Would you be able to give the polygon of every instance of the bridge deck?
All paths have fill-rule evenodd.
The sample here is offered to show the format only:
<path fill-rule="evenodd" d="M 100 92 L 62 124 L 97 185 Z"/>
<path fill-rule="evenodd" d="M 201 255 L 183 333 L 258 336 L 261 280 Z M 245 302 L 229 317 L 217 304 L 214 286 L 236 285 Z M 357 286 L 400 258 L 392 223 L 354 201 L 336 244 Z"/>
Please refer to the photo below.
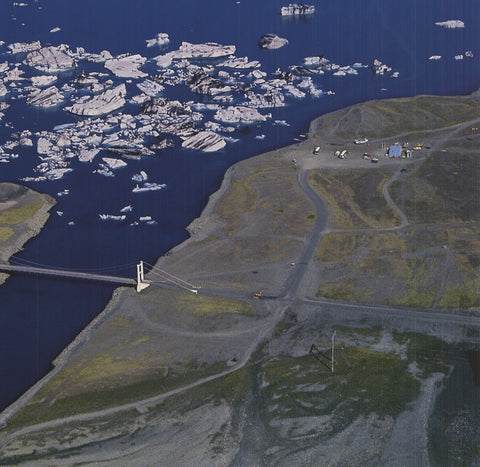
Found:
<path fill-rule="evenodd" d="M 132 285 L 136 285 L 136 279 L 120 277 L 80 272 L 69 271 L 57 269 L 40 268 L 29 266 L 21 266 L 6 264 L 0 264 L 0 271 L 11 272 L 18 272 L 30 274 L 34 274 L 52 276 L 70 278 L 88 280 L 121 284 Z"/>

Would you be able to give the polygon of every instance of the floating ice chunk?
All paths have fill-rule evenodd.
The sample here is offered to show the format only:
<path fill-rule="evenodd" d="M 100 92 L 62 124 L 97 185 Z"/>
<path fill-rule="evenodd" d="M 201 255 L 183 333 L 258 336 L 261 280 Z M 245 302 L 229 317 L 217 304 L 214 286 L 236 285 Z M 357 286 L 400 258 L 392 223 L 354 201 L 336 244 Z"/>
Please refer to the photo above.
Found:
<path fill-rule="evenodd" d="M 171 54 L 164 54 L 166 55 L 161 55 L 154 58 L 158 67 L 163 68 L 167 68 L 171 65 L 173 57 Z"/>
<path fill-rule="evenodd" d="M 441 58 L 441 56 L 439 55 L 433 55 L 429 57 L 429 60 L 436 61 L 440 60 Z"/>
<path fill-rule="evenodd" d="M 289 4 L 288 6 L 284 7 L 281 8 L 281 16 L 300 15 L 311 14 L 315 13 L 315 6 L 313 5 L 309 5 L 293 3 L 294 4 Z"/>
<path fill-rule="evenodd" d="M 166 188 L 166 184 L 146 183 L 145 182 L 141 188 L 137 184 L 135 188 L 131 189 L 133 193 L 137 193 L 149 191 L 153 191 L 160 190 Z"/>
<path fill-rule="evenodd" d="M 244 57 L 236 58 L 235 57 L 226 60 L 218 64 L 218 66 L 236 69 L 253 69 L 261 67 L 261 63 L 255 60 L 251 61 L 248 61 L 248 57 Z"/>
<path fill-rule="evenodd" d="M 51 169 L 44 173 L 44 177 L 48 180 L 57 180 L 61 178 L 67 173 L 71 172 L 74 169 L 68 168 L 53 168 L 55 169 Z"/>
<path fill-rule="evenodd" d="M 134 209 L 133 208 L 131 205 L 128 205 L 126 206 L 121 209 L 120 210 L 121 213 L 125 213 L 130 212 Z"/>
<path fill-rule="evenodd" d="M 377 74 L 383 74 L 391 71 L 391 67 L 389 67 L 377 59 L 374 59 L 372 66 L 373 71 Z"/>
<path fill-rule="evenodd" d="M 154 81 L 150 80 L 146 80 L 142 82 L 137 84 L 137 87 L 144 93 L 148 96 L 153 97 L 157 96 L 157 95 L 165 89 L 162 85 Z"/>
<path fill-rule="evenodd" d="M 23 43 L 19 42 L 10 44 L 7 47 L 10 51 L 13 54 L 30 52 L 41 48 L 41 44 L 40 41 L 33 41 L 35 42 L 27 43 Z"/>
<path fill-rule="evenodd" d="M 132 176 L 132 180 L 138 182 L 145 182 L 147 179 L 148 181 L 148 176 L 146 172 L 145 171 L 141 171 L 139 174 L 135 174 Z"/>
<path fill-rule="evenodd" d="M 261 37 L 258 44 L 260 48 L 267 49 L 277 49 L 282 47 L 288 44 L 288 40 L 284 38 L 281 38 L 275 34 L 266 34 Z"/>
<path fill-rule="evenodd" d="M 454 58 L 456 60 L 463 60 L 464 57 L 463 54 L 457 54 L 459 55 L 455 55 Z"/>
<path fill-rule="evenodd" d="M 47 139 L 42 137 L 38 139 L 37 144 L 37 153 L 42 154 L 47 154 L 49 153 L 52 146 L 52 143 Z"/>
<path fill-rule="evenodd" d="M 214 119 L 218 121 L 236 123 L 244 123 L 263 122 L 267 120 L 267 117 L 261 114 L 255 109 L 242 106 L 232 106 L 225 109 L 221 109 L 215 113 Z"/>
<path fill-rule="evenodd" d="M 57 76 L 53 75 L 45 75 L 41 76 L 34 76 L 30 78 L 31 81 L 33 86 L 39 86 L 37 87 L 47 86 L 51 84 L 57 80 Z"/>
<path fill-rule="evenodd" d="M 225 147 L 226 143 L 224 139 L 215 133 L 208 131 L 202 131 L 185 139 L 182 143 L 182 147 L 190 149 L 194 149 L 199 150 L 205 152 L 214 152 L 219 150 Z"/>
<path fill-rule="evenodd" d="M 158 33 L 154 38 L 146 41 L 147 45 L 147 47 L 158 46 L 162 46 L 166 45 L 170 42 L 169 35 L 166 33 Z"/>
<path fill-rule="evenodd" d="M 66 189 L 62 191 L 57 193 L 57 196 L 62 197 L 60 196 L 65 196 L 69 194 L 69 189 Z"/>
<path fill-rule="evenodd" d="M 124 167 L 128 164 L 127 163 L 119 159 L 105 157 L 101 159 L 107 164 L 107 166 L 111 169 L 116 169 Z"/>
<path fill-rule="evenodd" d="M 103 214 L 99 214 L 100 219 L 103 220 L 123 221 L 126 219 L 126 215 L 119 215 Z"/>
<path fill-rule="evenodd" d="M 399 72 L 395 72 L 393 73 L 392 73 L 391 77 L 394 78 L 398 78 L 399 76 Z"/>
<path fill-rule="evenodd" d="M 259 134 L 261 135 L 256 135 L 255 138 L 259 140 L 261 140 L 265 139 L 266 135 L 265 137 L 265 134 Z"/>
<path fill-rule="evenodd" d="M 54 73 L 70 69 L 75 66 L 75 61 L 68 55 L 61 50 L 61 47 L 46 47 L 30 52 L 27 56 L 24 63 L 35 68 L 40 71 Z"/>
<path fill-rule="evenodd" d="M 448 20 L 446 21 L 440 22 L 436 22 L 435 25 L 440 26 L 444 28 L 450 29 L 459 28 L 464 28 L 464 22 L 460 20 Z"/>
<path fill-rule="evenodd" d="M 59 32 L 61 29 L 60 27 L 55 27 L 51 29 L 50 32 L 51 33 Z"/>
<path fill-rule="evenodd" d="M 231 87 L 226 85 L 220 80 L 206 73 L 202 69 L 201 71 L 196 72 L 193 76 L 185 81 L 185 84 L 191 88 L 192 92 L 213 96 L 216 96 L 217 94 L 226 93 L 231 91 Z"/>
<path fill-rule="evenodd" d="M 8 89 L 7 88 L 2 80 L 0 80 L 0 96 L 4 96 L 8 93 Z"/>
<path fill-rule="evenodd" d="M 71 221 L 69 222 L 68 223 L 69 226 L 74 226 L 75 224 L 75 222 L 73 221 Z"/>
<path fill-rule="evenodd" d="M 78 158 L 79 161 L 84 162 L 92 162 L 92 161 L 96 155 L 100 152 L 100 149 L 81 149 Z"/>
<path fill-rule="evenodd" d="M 58 216 L 62 216 L 63 215 L 63 211 L 58 211 L 57 209 L 56 213 Z"/>
<path fill-rule="evenodd" d="M 275 120 L 274 123 L 274 125 L 283 126 L 287 126 L 287 127 L 291 125 L 284 120 Z"/>
<path fill-rule="evenodd" d="M 30 93 L 27 99 L 27 104 L 36 106 L 41 107 L 50 107 L 55 106 L 59 104 L 64 101 L 64 96 L 60 92 L 56 86 L 52 86 L 43 90 L 38 89 Z"/>
<path fill-rule="evenodd" d="M 141 216 L 139 219 L 140 222 L 145 222 L 153 220 L 151 216 Z"/>
<path fill-rule="evenodd" d="M 469 50 L 470 51 L 466 51 L 464 55 L 467 57 L 472 58 L 473 58 L 473 52 Z"/>
<path fill-rule="evenodd" d="M 115 76 L 125 78 L 143 78 L 149 75 L 139 70 L 140 67 L 145 64 L 147 59 L 138 54 L 133 55 L 125 55 L 105 61 L 104 67 L 111 71 Z"/>
<path fill-rule="evenodd" d="M 194 44 L 187 42 L 183 42 L 179 48 L 179 49 L 170 53 L 173 58 L 178 59 L 201 58 L 213 58 L 224 57 L 235 54 L 236 47 L 233 45 L 224 46 L 214 42 L 210 42 L 202 44 Z"/>
<path fill-rule="evenodd" d="M 66 107 L 67 110 L 74 114 L 92 116 L 97 116 L 111 112 L 123 106 L 125 103 L 126 88 L 124 83 L 114 88 L 104 91 L 103 93 L 85 101 L 78 101 L 70 107 Z"/>

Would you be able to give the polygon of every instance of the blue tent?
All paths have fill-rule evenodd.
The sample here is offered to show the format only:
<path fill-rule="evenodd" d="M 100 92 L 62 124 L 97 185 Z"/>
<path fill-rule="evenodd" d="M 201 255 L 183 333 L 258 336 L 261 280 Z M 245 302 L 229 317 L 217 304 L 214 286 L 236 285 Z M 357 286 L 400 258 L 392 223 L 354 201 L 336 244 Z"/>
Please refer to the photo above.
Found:
<path fill-rule="evenodd" d="M 396 145 L 391 145 L 389 151 L 389 156 L 392 157 L 398 158 L 401 157 L 402 147 L 401 145 L 395 144 Z"/>

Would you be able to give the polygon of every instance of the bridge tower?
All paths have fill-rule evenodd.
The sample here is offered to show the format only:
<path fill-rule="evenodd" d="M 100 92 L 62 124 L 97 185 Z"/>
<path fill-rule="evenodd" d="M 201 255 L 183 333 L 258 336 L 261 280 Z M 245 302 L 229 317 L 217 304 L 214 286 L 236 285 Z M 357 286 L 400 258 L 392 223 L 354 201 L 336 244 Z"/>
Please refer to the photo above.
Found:
<path fill-rule="evenodd" d="M 145 281 L 144 272 L 143 261 L 139 261 L 141 262 L 137 265 L 137 287 L 136 289 L 138 293 L 145 289 L 151 285 L 149 283 Z"/>

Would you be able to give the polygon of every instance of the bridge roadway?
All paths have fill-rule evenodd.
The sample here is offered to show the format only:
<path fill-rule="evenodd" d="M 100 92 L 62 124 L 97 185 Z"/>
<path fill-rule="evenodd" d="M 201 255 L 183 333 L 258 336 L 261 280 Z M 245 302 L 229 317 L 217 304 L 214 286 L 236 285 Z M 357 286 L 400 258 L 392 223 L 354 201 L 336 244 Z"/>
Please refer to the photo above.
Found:
<path fill-rule="evenodd" d="M 0 263 L 0 271 L 9 272 L 18 272 L 30 274 L 52 276 L 88 280 L 130 285 L 135 285 L 138 283 L 132 278 L 128 278 L 113 276 L 71 271 L 58 269 L 52 269 L 27 266 L 20 266 Z"/>

